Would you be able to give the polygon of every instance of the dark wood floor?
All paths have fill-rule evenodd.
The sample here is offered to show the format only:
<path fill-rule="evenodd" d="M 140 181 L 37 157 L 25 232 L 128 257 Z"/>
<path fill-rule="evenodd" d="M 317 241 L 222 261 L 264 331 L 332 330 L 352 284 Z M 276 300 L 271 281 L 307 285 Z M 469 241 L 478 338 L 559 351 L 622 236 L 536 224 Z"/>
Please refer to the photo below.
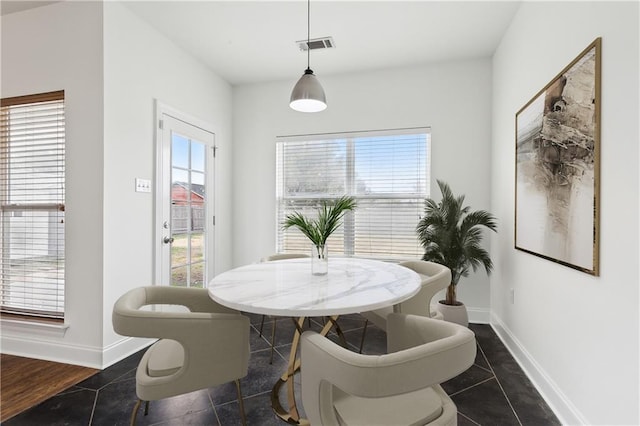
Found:
<path fill-rule="evenodd" d="M 2 354 L 0 358 L 0 422 L 4 422 L 19 413 L 47 399 L 93 375 L 99 371 L 91 368 Z"/>

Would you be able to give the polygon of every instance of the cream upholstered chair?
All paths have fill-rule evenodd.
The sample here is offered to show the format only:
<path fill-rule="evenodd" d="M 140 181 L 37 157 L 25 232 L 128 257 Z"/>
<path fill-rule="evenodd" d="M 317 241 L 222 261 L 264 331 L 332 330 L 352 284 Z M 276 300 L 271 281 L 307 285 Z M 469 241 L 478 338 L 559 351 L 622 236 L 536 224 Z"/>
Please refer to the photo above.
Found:
<path fill-rule="evenodd" d="M 160 339 L 145 352 L 137 368 L 136 377 L 136 391 L 138 399 L 131 416 L 131 424 L 134 425 L 141 402 L 146 401 L 145 414 L 147 414 L 149 401 L 157 400 L 215 386 L 232 381 L 236 383 L 242 423 L 246 423 L 239 379 L 247 375 L 250 350 L 249 345 L 249 319 L 235 311 L 219 305 L 210 298 L 206 289 L 150 286 L 136 288 L 122 295 L 114 305 L 112 319 L 114 329 L 119 335 Z M 154 311 L 144 307 L 150 305 L 182 305 L 189 311 L 173 312 Z"/>
<path fill-rule="evenodd" d="M 301 258 L 308 258 L 309 255 L 298 253 L 278 253 L 262 258 L 261 262 Z M 273 360 L 275 340 L 276 327 L 277 321 L 277 317 L 272 317 L 272 325 L 271 344 L 270 365 Z M 262 315 L 261 323 L 259 330 L 259 334 L 261 337 L 265 321 L 266 316 Z"/>
<path fill-rule="evenodd" d="M 421 279 L 421 288 L 418 293 L 409 299 L 393 307 L 390 306 L 376 310 L 362 313 L 363 316 L 384 330 L 386 330 L 386 318 L 391 312 L 419 315 L 438 319 L 442 319 L 442 315 L 431 307 L 431 300 L 435 294 L 444 289 L 451 283 L 451 272 L 446 266 L 432 262 L 419 260 L 417 261 L 411 261 L 401 262 L 400 265 L 408 268 L 418 273 Z"/>
<path fill-rule="evenodd" d="M 475 334 L 465 326 L 419 316 L 392 313 L 387 318 L 387 337 L 388 355 L 363 355 L 348 350 L 312 331 L 305 332 L 302 336 L 301 369 L 302 400 L 305 412 L 312 426 L 347 425 L 457 425 L 457 408 L 439 384 L 462 373 L 473 364 L 476 352 Z"/>
<path fill-rule="evenodd" d="M 362 351 L 367 325 L 370 320 L 377 326 L 386 331 L 386 318 L 391 312 L 410 314 L 424 316 L 438 319 L 442 319 L 442 314 L 435 309 L 431 304 L 431 299 L 440 291 L 448 287 L 451 281 L 451 272 L 446 266 L 436 263 L 427 261 L 418 260 L 398 263 L 402 266 L 409 268 L 418 273 L 421 279 L 421 288 L 418 293 L 409 299 L 397 305 L 361 313 L 366 320 L 363 331 L 360 347 L 360 352 Z"/>

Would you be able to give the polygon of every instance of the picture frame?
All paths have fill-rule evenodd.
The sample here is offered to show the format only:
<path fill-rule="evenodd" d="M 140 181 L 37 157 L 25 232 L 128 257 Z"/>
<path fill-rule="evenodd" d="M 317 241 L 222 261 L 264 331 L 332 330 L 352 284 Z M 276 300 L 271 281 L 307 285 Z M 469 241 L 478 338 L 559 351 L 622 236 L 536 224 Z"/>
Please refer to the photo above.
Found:
<path fill-rule="evenodd" d="M 516 113 L 515 186 L 515 249 L 523 251 L 595 276 L 599 276 L 600 154 L 601 55 L 601 38 L 597 38 Z"/>

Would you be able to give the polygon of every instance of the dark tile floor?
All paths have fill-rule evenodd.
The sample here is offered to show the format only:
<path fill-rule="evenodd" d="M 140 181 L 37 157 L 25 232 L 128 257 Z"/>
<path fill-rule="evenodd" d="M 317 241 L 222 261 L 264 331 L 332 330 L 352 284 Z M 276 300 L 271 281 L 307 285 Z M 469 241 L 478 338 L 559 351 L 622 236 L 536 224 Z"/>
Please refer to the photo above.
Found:
<path fill-rule="evenodd" d="M 559 422 L 493 331 L 490 326 L 473 324 L 469 327 L 476 333 L 478 348 L 475 364 L 464 373 L 442 385 L 458 407 L 458 425 L 559 425 Z M 139 352 L 5 422 L 5 426 L 34 425 L 128 425 L 135 399 L 135 369 L 143 352 Z M 260 337 L 257 330 L 262 316 L 252 315 L 251 356 L 248 376 L 241 380 L 248 423 L 252 425 L 285 425 L 273 413 L 270 407 L 270 390 L 286 367 L 293 327 L 292 321 L 284 319 L 278 320 L 276 338 L 277 351 L 272 365 L 269 364 L 269 345 L 266 339 Z M 151 403 L 148 416 L 138 415 L 138 425 L 235 425 L 240 423 L 235 385 L 225 385 Z M 342 316 L 339 322 L 350 346 L 355 350 L 359 344 L 364 322 L 359 315 Z M 386 337 L 384 332 L 374 326 L 368 325 L 363 353 L 372 354 L 385 353 Z M 270 337 L 271 323 L 266 323 L 264 333 Z M 319 330 L 321 323 L 314 321 L 312 327 Z"/>

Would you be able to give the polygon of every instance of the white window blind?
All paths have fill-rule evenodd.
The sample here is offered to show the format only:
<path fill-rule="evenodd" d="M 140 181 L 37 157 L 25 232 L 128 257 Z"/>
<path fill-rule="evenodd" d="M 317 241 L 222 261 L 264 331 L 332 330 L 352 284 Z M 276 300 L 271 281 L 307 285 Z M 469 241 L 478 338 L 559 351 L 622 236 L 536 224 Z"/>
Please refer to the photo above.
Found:
<path fill-rule="evenodd" d="M 65 258 L 64 254 L 65 158 L 65 131 L 64 90 L 42 94 L 2 99 L 0 110 L 0 217 L 2 232 L 0 250 L 0 268 L 1 280 L 0 308 L 2 312 L 47 317 L 60 318 L 64 317 L 64 280 Z"/>
<path fill-rule="evenodd" d="M 282 137 L 277 140 L 276 188 L 277 208 L 277 252 L 310 252 L 310 241 L 294 227 L 283 231 L 282 224 L 287 214 L 297 211 L 311 217 L 316 217 L 315 209 L 322 200 L 334 199 L 343 195 L 353 196 L 357 202 L 357 209 L 345 215 L 344 225 L 328 239 L 330 255 L 341 255 L 390 260 L 421 257 L 422 250 L 417 239 L 415 229 L 424 208 L 424 199 L 428 197 L 429 179 L 430 128 L 418 128 L 341 134 Z"/>

